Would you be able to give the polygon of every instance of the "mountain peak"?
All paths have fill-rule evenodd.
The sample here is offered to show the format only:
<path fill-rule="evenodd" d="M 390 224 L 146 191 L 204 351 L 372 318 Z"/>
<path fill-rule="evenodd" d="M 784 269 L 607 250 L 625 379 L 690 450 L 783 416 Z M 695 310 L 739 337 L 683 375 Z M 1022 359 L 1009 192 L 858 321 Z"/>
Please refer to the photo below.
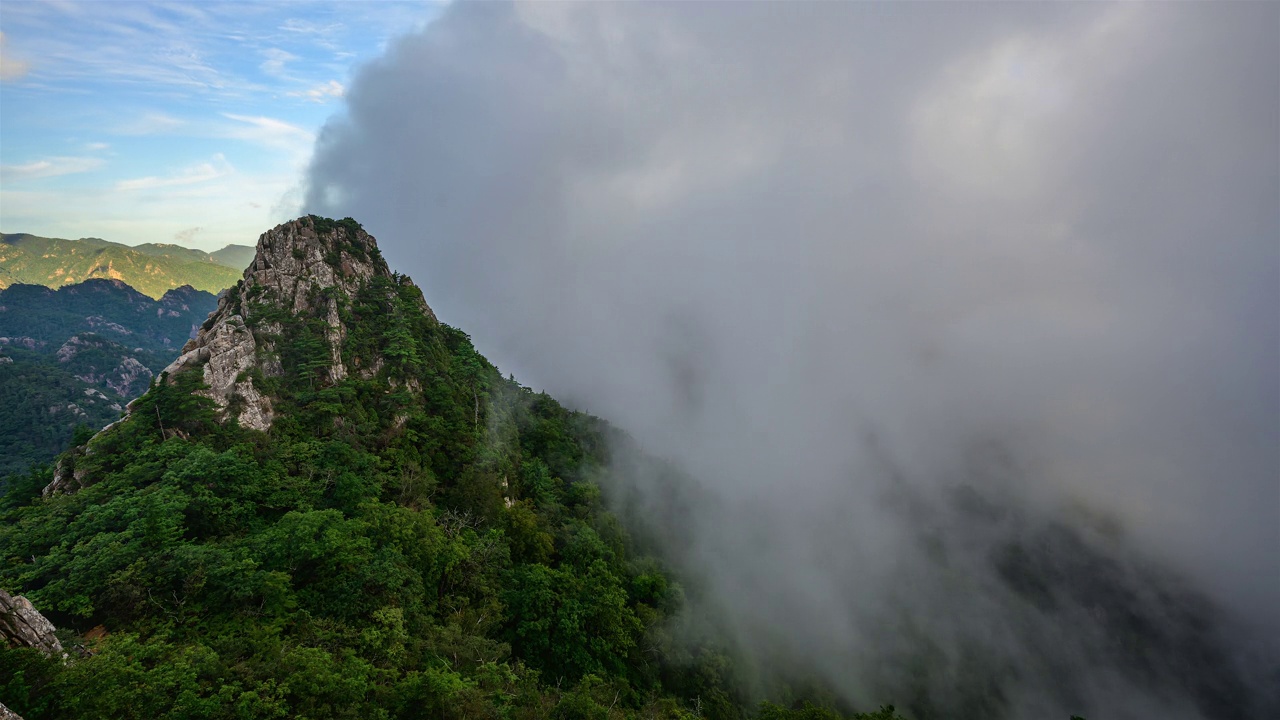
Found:
<path fill-rule="evenodd" d="M 189 368 L 201 367 L 206 388 L 198 392 L 215 401 L 224 420 L 235 416 L 243 427 L 266 431 L 276 418 L 273 400 L 260 386 L 265 378 L 279 377 L 284 373 L 279 350 L 291 341 L 284 327 L 299 320 L 313 324 L 327 348 L 327 361 L 319 371 L 322 382 L 335 383 L 349 376 L 351 359 L 343 356 L 343 343 L 348 334 L 342 314 L 356 296 L 376 278 L 390 286 L 402 282 L 391 273 L 372 236 L 351 218 L 336 221 L 311 215 L 278 225 L 259 237 L 254 258 L 244 273 L 243 280 L 220 297 L 218 307 L 183 349 L 184 353 L 164 371 L 172 375 Z M 381 365 L 375 360 L 356 370 L 362 377 L 375 375 Z M 419 309 L 434 321 L 434 316 L 423 301 Z"/>
<path fill-rule="evenodd" d="M 351 218 L 338 221 L 307 215 L 272 228 L 258 237 L 255 256 L 239 282 L 218 297 L 217 306 L 182 349 L 182 354 L 161 372 L 158 381 L 213 401 L 216 421 L 225 422 L 235 419 L 242 428 L 268 432 L 279 416 L 308 405 L 340 384 L 348 388 L 377 386 L 379 396 L 397 388 L 416 394 L 422 389 L 421 346 L 437 333 L 439 323 L 417 287 L 407 277 L 392 273 L 378 250 L 376 240 Z M 85 470 L 76 470 L 74 460 L 58 464 L 53 481 L 44 490 L 45 495 L 66 492 L 90 482 Z M 103 429 L 102 434 L 129 419 L 144 396 L 130 403 L 126 417 Z M 181 291 L 172 291 L 165 299 L 181 307 Z M 183 432 L 172 425 L 160 430 L 166 437 Z M 88 444 L 74 453 L 91 452 Z"/>
<path fill-rule="evenodd" d="M 281 224 L 261 235 L 257 243 L 255 257 L 244 273 L 243 291 L 247 294 L 263 291 L 282 308 L 299 311 L 310 304 L 309 295 L 317 290 L 338 289 L 352 296 L 361 284 L 376 276 L 390 276 L 390 271 L 377 247 L 376 240 L 351 218 L 336 221 L 311 215 Z"/>

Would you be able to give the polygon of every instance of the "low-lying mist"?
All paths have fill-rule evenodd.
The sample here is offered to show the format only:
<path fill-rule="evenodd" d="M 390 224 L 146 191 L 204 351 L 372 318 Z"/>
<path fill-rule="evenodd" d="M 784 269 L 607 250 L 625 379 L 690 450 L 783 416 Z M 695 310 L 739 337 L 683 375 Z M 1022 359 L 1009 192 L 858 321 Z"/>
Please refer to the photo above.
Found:
<path fill-rule="evenodd" d="M 763 667 L 816 673 L 859 707 L 893 701 L 924 717 L 1262 718 L 1279 708 L 1280 463 L 1280 6 L 1268 4 L 818 4 L 459 3 L 357 74 L 343 113 L 322 131 L 308 180 L 306 211 L 357 218 L 378 238 L 392 266 L 413 275 L 442 319 L 463 328 L 503 370 L 626 429 L 647 452 L 671 459 L 697 488 L 639 474 L 611 493 L 708 592 L 718 618 Z"/>

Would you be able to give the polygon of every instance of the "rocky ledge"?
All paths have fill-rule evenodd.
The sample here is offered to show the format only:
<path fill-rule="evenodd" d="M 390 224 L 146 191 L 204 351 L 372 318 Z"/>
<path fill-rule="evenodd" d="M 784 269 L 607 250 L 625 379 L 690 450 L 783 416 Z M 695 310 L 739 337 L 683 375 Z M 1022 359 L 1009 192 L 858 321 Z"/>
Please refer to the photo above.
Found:
<path fill-rule="evenodd" d="M 25 597 L 12 595 L 0 588 L 0 636 L 9 647 L 27 647 L 36 649 L 51 655 L 63 655 L 62 645 L 55 635 L 55 629 L 51 622 L 41 615 Z"/>
<path fill-rule="evenodd" d="M 51 622 L 38 612 L 25 597 L 11 595 L 0 588 L 0 637 L 7 647 L 25 647 L 37 649 L 49 655 L 66 658 L 62 645 L 55 635 L 55 629 Z M 0 702 L 0 720 L 22 720 L 21 716 Z"/>

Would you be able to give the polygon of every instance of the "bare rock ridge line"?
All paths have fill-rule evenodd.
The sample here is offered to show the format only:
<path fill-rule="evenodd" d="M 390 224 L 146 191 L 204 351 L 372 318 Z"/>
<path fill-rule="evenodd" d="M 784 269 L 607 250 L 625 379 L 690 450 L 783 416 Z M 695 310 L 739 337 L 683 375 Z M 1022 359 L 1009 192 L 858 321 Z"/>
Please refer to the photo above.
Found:
<path fill-rule="evenodd" d="M 285 329 L 278 320 L 279 312 L 323 320 L 330 358 L 326 372 L 328 381 L 335 384 L 353 374 L 364 379 L 375 376 L 381 366 L 376 360 L 362 367 L 348 368 L 341 352 L 348 332 L 341 319 L 341 310 L 372 278 L 393 276 L 374 239 L 352 219 L 337 221 L 307 216 L 274 227 L 259 237 L 254 258 L 243 274 L 243 279 L 219 298 L 217 307 L 182 349 L 182 354 L 160 373 L 171 381 L 179 373 L 200 370 L 205 387 L 196 392 L 213 400 L 224 423 L 234 417 L 242 427 L 260 431 L 270 430 L 276 415 L 272 398 L 254 383 L 254 376 L 279 377 L 284 373 L 277 350 Z M 70 491 L 85 484 L 85 478 L 61 461 L 44 495 Z M 421 310 L 434 320 L 434 314 L 423 300 Z M 91 446 L 73 451 L 72 455 L 92 453 Z"/>

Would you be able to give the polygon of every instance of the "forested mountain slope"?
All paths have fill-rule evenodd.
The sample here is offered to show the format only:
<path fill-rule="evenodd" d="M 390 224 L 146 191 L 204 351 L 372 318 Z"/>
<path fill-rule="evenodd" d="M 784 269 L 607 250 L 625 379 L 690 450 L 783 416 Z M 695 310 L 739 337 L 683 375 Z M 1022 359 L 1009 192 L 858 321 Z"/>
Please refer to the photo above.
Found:
<path fill-rule="evenodd" d="M 43 286 L 19 284 L 0 290 L 0 396 L 6 400 L 0 407 L 0 479 L 12 472 L 25 472 L 32 463 L 47 463 L 68 446 L 75 428 L 82 425 L 95 430 L 119 418 L 123 405 L 146 390 L 153 375 L 169 363 L 216 305 L 215 295 L 186 286 L 169 291 L 159 300 L 153 300 L 120 281 L 95 279 L 53 290 Z"/>
<path fill-rule="evenodd" d="M 252 252 L 243 246 L 230 246 L 212 254 L 171 244 L 146 244 L 133 247 L 96 238 L 72 240 L 42 237 L 24 233 L 0 234 L 0 289 L 19 283 L 36 284 L 54 288 L 96 278 L 121 280 L 151 298 L 160 299 L 167 291 L 188 285 L 199 290 L 216 293 L 234 284 Z"/>
<path fill-rule="evenodd" d="M 251 263 L 255 256 L 255 248 L 251 246 L 237 245 L 232 244 L 208 254 L 214 261 L 232 268 L 243 269 Z"/>
<path fill-rule="evenodd" d="M 32 720 L 43 718 L 740 718 L 755 706 L 725 648 L 711 641 L 683 644 L 673 634 L 685 593 L 603 505 L 600 485 L 609 483 L 611 451 L 627 442 L 598 418 L 573 412 L 499 374 L 460 331 L 437 321 L 415 284 L 388 269 L 374 242 L 355 222 L 307 217 L 264 233 L 253 262 L 192 340 L 123 420 L 61 457 L 57 469 L 25 476 L 11 488 L 0 509 L 0 588 L 25 596 L 61 630 L 67 661 L 30 649 L 0 649 L 0 701 Z M 762 718 L 836 718 L 835 711 L 764 706 Z M 889 708 L 866 718 L 891 719 Z"/>

